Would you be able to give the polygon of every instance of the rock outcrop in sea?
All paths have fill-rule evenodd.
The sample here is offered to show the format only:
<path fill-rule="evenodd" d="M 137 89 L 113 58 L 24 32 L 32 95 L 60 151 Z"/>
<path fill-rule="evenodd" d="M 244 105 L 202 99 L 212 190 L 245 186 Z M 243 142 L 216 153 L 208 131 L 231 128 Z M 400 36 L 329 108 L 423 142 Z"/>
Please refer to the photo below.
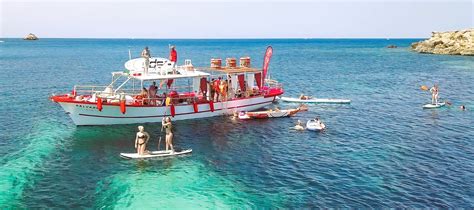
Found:
<path fill-rule="evenodd" d="M 412 43 L 411 46 L 412 50 L 421 53 L 441 54 L 452 55 L 467 55 L 474 56 L 474 28 L 464 30 L 443 32 L 432 32 L 431 38 L 418 42 Z"/>
<path fill-rule="evenodd" d="M 38 40 L 38 37 L 32 33 L 30 33 L 23 39 L 26 40 Z"/>

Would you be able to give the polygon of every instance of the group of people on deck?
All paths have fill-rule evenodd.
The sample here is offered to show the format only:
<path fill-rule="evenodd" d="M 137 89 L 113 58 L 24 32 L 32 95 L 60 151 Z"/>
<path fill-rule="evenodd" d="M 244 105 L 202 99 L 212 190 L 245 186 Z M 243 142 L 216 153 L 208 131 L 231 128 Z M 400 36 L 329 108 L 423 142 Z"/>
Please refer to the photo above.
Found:
<path fill-rule="evenodd" d="M 212 78 L 210 82 L 209 81 L 210 92 L 210 96 L 211 100 L 216 101 L 227 101 L 229 93 L 229 80 L 224 80 L 220 77 L 217 79 Z"/>
<path fill-rule="evenodd" d="M 145 131 L 143 126 L 138 126 L 138 132 L 136 133 L 135 144 L 135 148 L 137 149 L 137 153 L 140 155 L 144 155 L 148 153 L 146 149 L 147 144 L 149 141 L 150 137 L 149 133 Z M 170 117 L 166 117 L 162 119 L 162 130 L 164 129 L 166 134 L 165 141 L 165 149 L 166 151 L 170 151 L 170 153 L 174 153 L 173 140 L 172 126 L 171 119 Z M 161 142 L 161 138 L 160 136 L 160 140 Z M 158 146 L 159 147 L 159 143 Z"/>

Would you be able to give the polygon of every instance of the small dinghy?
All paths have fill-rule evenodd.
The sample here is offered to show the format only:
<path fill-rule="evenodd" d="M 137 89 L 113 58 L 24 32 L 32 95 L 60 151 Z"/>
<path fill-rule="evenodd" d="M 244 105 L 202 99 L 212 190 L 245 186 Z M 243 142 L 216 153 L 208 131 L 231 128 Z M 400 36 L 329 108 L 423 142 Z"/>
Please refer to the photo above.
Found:
<path fill-rule="evenodd" d="M 289 109 L 285 110 L 269 110 L 265 111 L 249 112 L 240 112 L 238 117 L 243 120 L 250 119 L 261 119 L 270 118 L 289 117 L 294 115 L 300 110 L 298 109 Z"/>
<path fill-rule="evenodd" d="M 429 103 L 431 104 L 427 104 L 422 107 L 425 109 L 430 109 L 439 108 L 444 106 L 447 104 L 444 102 L 440 102 L 442 103 L 433 104 Z"/>
<path fill-rule="evenodd" d="M 313 131 L 320 131 L 325 129 L 326 127 L 324 123 L 318 123 L 316 120 L 312 119 L 314 120 L 309 120 L 306 125 L 306 129 Z"/>
<path fill-rule="evenodd" d="M 163 150 L 157 151 L 150 151 L 149 153 L 142 155 L 138 155 L 138 153 L 120 153 L 120 156 L 127 159 L 141 159 L 154 158 L 161 157 L 176 156 L 181 155 L 188 154 L 192 152 L 192 149 L 189 149 L 185 150 L 175 150 L 175 152 L 173 154 L 170 150 L 168 151 Z"/>
<path fill-rule="evenodd" d="M 351 103 L 351 100 L 347 99 L 342 99 L 324 98 L 317 98 L 303 99 L 287 97 L 280 97 L 280 100 L 287 102 L 302 103 L 317 103 L 336 104 L 346 104 Z"/>

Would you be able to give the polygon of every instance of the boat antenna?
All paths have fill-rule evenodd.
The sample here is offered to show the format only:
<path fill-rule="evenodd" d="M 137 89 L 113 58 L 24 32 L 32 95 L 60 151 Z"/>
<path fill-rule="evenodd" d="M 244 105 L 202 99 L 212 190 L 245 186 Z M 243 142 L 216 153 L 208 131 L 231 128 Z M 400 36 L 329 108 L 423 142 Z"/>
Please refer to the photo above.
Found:
<path fill-rule="evenodd" d="M 129 46 L 128 52 L 129 56 L 129 60 L 131 60 L 131 51 Z"/>

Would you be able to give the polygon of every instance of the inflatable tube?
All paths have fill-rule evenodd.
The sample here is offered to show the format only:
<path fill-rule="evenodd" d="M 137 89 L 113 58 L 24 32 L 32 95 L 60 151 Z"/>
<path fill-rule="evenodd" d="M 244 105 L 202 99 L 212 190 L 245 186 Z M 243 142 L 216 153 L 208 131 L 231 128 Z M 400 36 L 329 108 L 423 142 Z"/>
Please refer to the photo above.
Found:
<path fill-rule="evenodd" d="M 211 112 L 214 112 L 214 103 L 212 99 L 210 102 L 209 100 L 209 105 Z"/>
<path fill-rule="evenodd" d="M 101 112 L 103 108 L 103 103 L 102 98 L 98 97 L 97 100 L 97 109 Z"/>
<path fill-rule="evenodd" d="M 195 101 L 193 104 L 194 112 L 197 113 L 198 113 L 199 109 L 198 111 L 198 105 Z"/>
<path fill-rule="evenodd" d="M 170 107 L 170 112 L 172 117 L 176 116 L 175 115 L 175 108 L 174 104 L 171 104 Z"/>
<path fill-rule="evenodd" d="M 120 110 L 122 114 L 125 114 L 126 112 L 126 106 L 125 102 L 127 101 L 123 100 L 121 101 L 120 102 Z"/>

